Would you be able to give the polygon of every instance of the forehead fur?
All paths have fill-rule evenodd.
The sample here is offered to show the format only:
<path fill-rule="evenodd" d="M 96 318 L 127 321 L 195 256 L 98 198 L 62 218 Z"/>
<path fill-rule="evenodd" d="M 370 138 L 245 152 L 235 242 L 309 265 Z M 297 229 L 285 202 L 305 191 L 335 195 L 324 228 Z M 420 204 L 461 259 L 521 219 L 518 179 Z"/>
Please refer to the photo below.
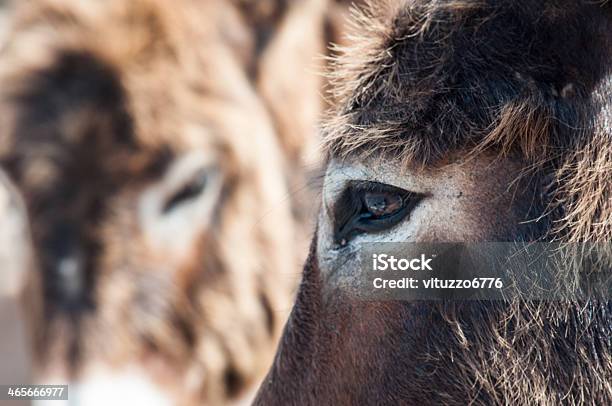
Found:
<path fill-rule="evenodd" d="M 612 75 L 610 71 L 612 56 L 612 14 L 609 2 L 562 0 L 490 0 L 387 0 L 368 3 L 363 11 L 355 12 L 352 45 L 342 50 L 333 74 L 335 98 L 340 101 L 336 113 L 328 121 L 325 131 L 326 150 L 332 158 L 361 157 L 380 153 L 400 157 L 409 165 L 433 165 L 458 153 L 465 159 L 485 151 L 498 155 L 510 154 L 525 161 L 526 170 L 543 172 L 550 183 L 542 187 L 549 210 L 541 216 L 550 216 L 555 228 L 550 236 L 569 241 L 612 241 Z M 612 266 L 612 249 L 603 254 Z"/>
<path fill-rule="evenodd" d="M 385 0 L 370 3 L 361 11 L 355 13 L 352 46 L 342 50 L 334 74 L 336 99 L 341 102 L 336 116 L 327 125 L 326 144 L 332 155 L 366 154 L 382 150 L 393 152 L 412 162 L 431 163 L 443 158 L 454 150 L 497 146 L 502 151 L 516 149 L 529 157 L 547 157 L 553 147 L 565 147 L 568 140 L 576 136 L 576 129 L 592 124 L 593 117 L 600 113 L 591 104 L 595 88 L 606 79 L 611 54 L 609 37 L 611 16 L 609 6 L 601 2 L 564 0 L 546 1 L 537 0 L 501 1 L 471 0 L 414 1 Z"/>
<path fill-rule="evenodd" d="M 201 4 L 183 0 L 172 3 L 161 0 L 103 1 L 38 0 L 33 2 L 15 3 L 11 26 L 1 48 L 0 76 L 2 81 L 5 113 L 12 108 L 19 111 L 21 106 L 14 100 L 36 88 L 36 82 L 46 78 L 50 81 L 68 57 L 74 60 L 72 64 L 78 72 L 65 72 L 62 86 L 57 86 L 56 95 L 62 92 L 74 102 L 71 107 L 57 107 L 69 122 L 69 116 L 85 116 L 91 112 L 86 109 L 101 97 L 93 90 L 98 85 L 99 71 L 105 71 L 108 78 L 115 76 L 117 93 L 124 93 L 124 102 L 115 105 L 114 109 L 125 108 L 133 121 L 134 135 L 138 143 L 153 148 L 166 144 L 182 146 L 185 122 L 202 122 L 201 112 L 192 106 L 200 105 L 213 93 L 220 93 L 229 100 L 240 98 L 243 91 L 240 85 L 220 87 L 218 83 L 228 83 L 227 76 L 240 76 L 251 46 L 248 33 L 237 12 L 228 4 L 221 2 L 206 2 Z M 57 97 L 50 94 L 44 100 L 50 111 L 58 102 Z M 103 116 L 107 109 L 100 108 L 90 113 Z M 223 34 L 222 27 L 232 27 L 229 33 Z M 3 139 L 4 147 L 8 148 L 11 140 Z M 62 122 L 61 117 L 55 116 L 55 122 Z M 222 71 L 219 66 L 229 67 Z"/>

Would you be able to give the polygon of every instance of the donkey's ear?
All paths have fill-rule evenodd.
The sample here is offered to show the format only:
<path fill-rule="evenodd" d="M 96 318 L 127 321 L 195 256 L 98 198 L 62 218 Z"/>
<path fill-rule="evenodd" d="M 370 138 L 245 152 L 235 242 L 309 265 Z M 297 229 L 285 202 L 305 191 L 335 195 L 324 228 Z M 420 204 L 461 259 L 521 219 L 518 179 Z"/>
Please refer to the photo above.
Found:
<path fill-rule="evenodd" d="M 282 145 L 290 158 L 298 160 L 318 145 L 318 121 L 324 108 L 323 94 L 325 62 L 324 57 L 327 48 L 326 23 L 327 0 L 296 0 L 282 2 L 285 8 L 265 44 L 257 61 L 256 76 L 256 85 L 273 118 Z"/>

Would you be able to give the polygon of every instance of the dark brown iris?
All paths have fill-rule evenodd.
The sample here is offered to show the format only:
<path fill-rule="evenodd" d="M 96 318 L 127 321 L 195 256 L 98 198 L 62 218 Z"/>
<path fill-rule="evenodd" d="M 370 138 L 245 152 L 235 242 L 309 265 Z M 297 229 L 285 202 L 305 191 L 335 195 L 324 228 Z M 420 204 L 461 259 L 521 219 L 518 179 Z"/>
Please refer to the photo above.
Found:
<path fill-rule="evenodd" d="M 397 193 L 377 192 L 367 192 L 363 197 L 365 209 L 374 216 L 380 217 L 392 214 L 402 208 L 403 204 L 403 200 L 401 195 Z"/>

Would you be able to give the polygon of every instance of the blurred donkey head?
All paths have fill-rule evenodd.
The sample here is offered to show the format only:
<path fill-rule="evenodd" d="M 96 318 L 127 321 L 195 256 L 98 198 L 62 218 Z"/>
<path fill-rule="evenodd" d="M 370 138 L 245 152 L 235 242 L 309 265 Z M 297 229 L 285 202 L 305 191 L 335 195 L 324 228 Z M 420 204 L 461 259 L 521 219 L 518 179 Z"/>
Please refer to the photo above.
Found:
<path fill-rule="evenodd" d="M 0 163 L 22 195 L 30 224 L 34 263 L 26 299 L 33 316 L 32 328 L 39 380 L 57 376 L 79 381 L 93 370 L 134 366 L 147 372 L 147 377 L 181 393 L 180 402 L 222 402 L 239 396 L 268 364 L 282 322 L 293 274 L 297 274 L 296 228 L 303 224 L 304 206 L 291 198 L 291 189 L 299 184 L 306 147 L 312 140 L 322 103 L 316 65 L 325 48 L 324 1 L 205 1 L 122 0 L 100 1 L 42 0 L 17 4 L 0 54 Z"/>

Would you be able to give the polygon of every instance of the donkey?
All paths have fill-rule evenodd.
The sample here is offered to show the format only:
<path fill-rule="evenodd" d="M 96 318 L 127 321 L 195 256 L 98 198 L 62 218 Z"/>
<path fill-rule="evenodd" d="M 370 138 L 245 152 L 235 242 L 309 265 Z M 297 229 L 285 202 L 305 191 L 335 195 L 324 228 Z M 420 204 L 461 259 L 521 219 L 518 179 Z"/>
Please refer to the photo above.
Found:
<path fill-rule="evenodd" d="M 372 1 L 355 16 L 353 41 L 342 53 L 332 74 L 338 107 L 324 130 L 327 165 L 318 224 L 295 303 L 281 340 L 274 363 L 258 393 L 255 405 L 376 405 L 605 404 L 612 404 L 612 300 L 587 300 L 545 302 L 522 299 L 502 301 L 404 301 L 360 300 L 344 283 L 360 276 L 359 253 L 367 243 L 385 241 L 434 242 L 533 241 L 569 243 L 606 242 L 592 249 L 601 271 L 609 273 L 612 267 L 612 39 L 612 9 L 606 1 L 532 0 L 390 0 Z"/>
<path fill-rule="evenodd" d="M 131 392 L 139 402 L 182 404 L 220 404 L 238 400 L 261 379 L 269 365 L 290 303 L 289 298 L 302 261 L 299 246 L 308 229 L 308 197 L 293 192 L 305 182 L 304 170 L 311 143 L 316 142 L 316 121 L 326 104 L 320 95 L 324 80 L 318 76 L 327 38 L 327 1 L 315 0 L 297 2 L 271 1 L 111 0 L 107 1 L 38 0 L 13 4 L 0 50 L 0 165 L 23 198 L 33 253 L 24 294 L 33 338 L 34 378 L 39 383 L 71 382 L 72 395 L 83 403 L 100 402 L 107 404 Z"/>

